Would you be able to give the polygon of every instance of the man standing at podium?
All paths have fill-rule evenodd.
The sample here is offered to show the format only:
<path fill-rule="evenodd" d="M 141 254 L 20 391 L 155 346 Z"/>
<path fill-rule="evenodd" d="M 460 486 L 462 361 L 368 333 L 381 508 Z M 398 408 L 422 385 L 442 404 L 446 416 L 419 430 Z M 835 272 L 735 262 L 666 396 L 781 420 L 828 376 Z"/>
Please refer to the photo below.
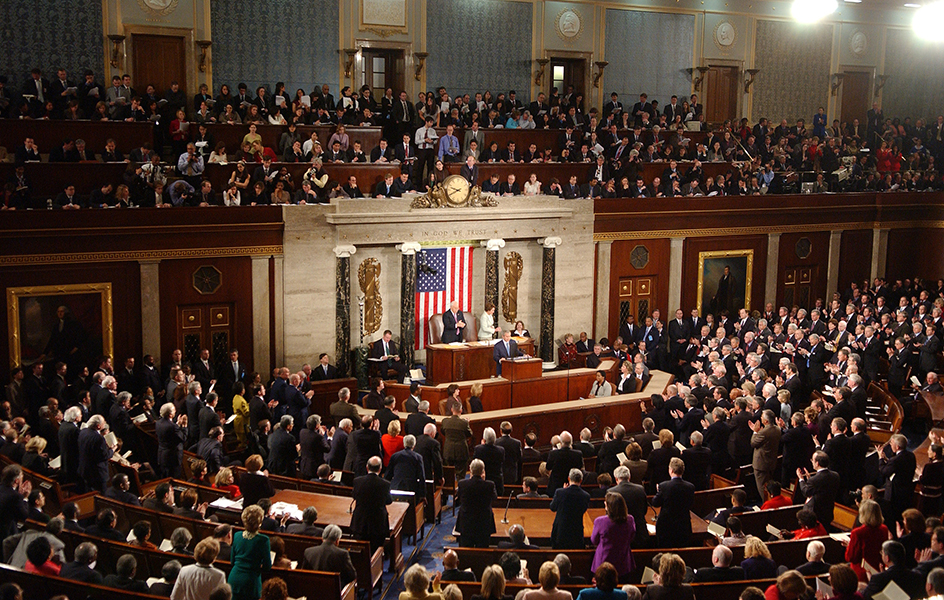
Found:
<path fill-rule="evenodd" d="M 511 331 L 506 330 L 503 333 L 501 341 L 495 344 L 493 355 L 497 365 L 497 376 L 501 376 L 502 370 L 501 359 L 511 359 L 522 355 L 515 341 L 511 339 Z"/>
<path fill-rule="evenodd" d="M 441 343 L 447 343 L 458 342 L 462 340 L 462 330 L 466 325 L 462 311 L 459 310 L 459 305 L 458 301 L 454 300 L 450 303 L 450 309 L 443 314 L 442 319 L 444 328 L 441 338 Z"/>

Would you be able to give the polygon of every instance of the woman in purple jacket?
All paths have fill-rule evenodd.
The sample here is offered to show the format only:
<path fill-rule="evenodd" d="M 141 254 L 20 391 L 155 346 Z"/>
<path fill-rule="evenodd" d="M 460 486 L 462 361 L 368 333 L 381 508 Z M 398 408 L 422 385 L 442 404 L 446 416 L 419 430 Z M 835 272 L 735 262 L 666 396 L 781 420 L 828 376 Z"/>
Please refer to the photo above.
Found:
<path fill-rule="evenodd" d="M 597 568 L 605 562 L 609 562 L 616 568 L 621 584 L 633 572 L 635 567 L 630 545 L 635 535 L 636 527 L 633 517 L 629 515 L 623 497 L 619 494 L 610 492 L 605 496 L 606 515 L 595 518 L 590 542 L 596 546 L 591 570 L 595 572 Z"/>

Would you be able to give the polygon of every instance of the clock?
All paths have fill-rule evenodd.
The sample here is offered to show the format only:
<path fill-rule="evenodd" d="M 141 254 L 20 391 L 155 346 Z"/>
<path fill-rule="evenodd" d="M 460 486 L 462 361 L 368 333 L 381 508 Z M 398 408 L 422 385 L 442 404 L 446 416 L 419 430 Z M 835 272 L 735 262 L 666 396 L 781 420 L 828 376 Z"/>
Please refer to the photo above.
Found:
<path fill-rule="evenodd" d="M 445 193 L 447 201 L 450 206 L 463 206 L 467 204 L 470 192 L 470 184 L 462 175 L 449 175 L 442 183 L 443 189 Z"/>
<path fill-rule="evenodd" d="M 192 275 L 192 285 L 200 294 L 207 295 L 215 293 L 221 286 L 221 272 L 213 266 L 205 265 L 198 268 Z"/>

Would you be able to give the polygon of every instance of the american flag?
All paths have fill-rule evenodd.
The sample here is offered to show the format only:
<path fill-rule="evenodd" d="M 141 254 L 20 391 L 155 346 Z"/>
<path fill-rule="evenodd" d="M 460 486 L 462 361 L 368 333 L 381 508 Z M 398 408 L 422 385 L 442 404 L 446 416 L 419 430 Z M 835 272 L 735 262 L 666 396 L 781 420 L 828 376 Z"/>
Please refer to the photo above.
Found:
<path fill-rule="evenodd" d="M 457 247 L 426 249 L 417 254 L 417 280 L 415 337 L 415 350 L 423 349 L 427 343 L 428 329 L 428 320 L 432 315 L 442 313 L 447 310 L 452 300 L 459 301 L 460 310 L 471 311 L 472 289 L 471 281 L 473 248 L 469 246 Z"/>

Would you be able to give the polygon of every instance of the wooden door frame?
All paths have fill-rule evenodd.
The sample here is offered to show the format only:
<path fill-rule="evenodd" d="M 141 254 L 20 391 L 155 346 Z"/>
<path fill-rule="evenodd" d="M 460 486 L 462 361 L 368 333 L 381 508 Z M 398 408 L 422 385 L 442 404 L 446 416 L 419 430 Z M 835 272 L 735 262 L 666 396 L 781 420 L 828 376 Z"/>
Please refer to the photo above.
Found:
<path fill-rule="evenodd" d="M 131 70 L 134 64 L 134 50 L 133 35 L 150 35 L 183 38 L 185 51 L 184 62 L 184 68 L 186 80 L 185 87 L 189 99 L 197 93 L 199 86 L 197 81 L 198 63 L 196 59 L 194 30 L 189 28 L 130 25 L 124 25 L 124 31 L 128 41 L 126 44 L 127 52 L 125 60 L 126 72 L 132 76 L 132 87 L 139 86 L 135 89 L 142 94 L 144 90 L 140 87 L 143 82 L 137 81 L 137 75 Z M 209 67 L 205 76 L 212 95 L 213 90 L 212 71 Z M 157 94 L 162 94 L 167 90 L 157 90 Z"/>
<path fill-rule="evenodd" d="M 714 67 L 736 68 L 739 72 L 736 99 L 735 115 L 733 118 L 734 122 L 738 121 L 743 116 L 751 117 L 745 109 L 752 109 L 750 101 L 745 101 L 745 96 L 742 85 L 745 68 L 745 64 L 743 60 L 731 59 L 706 59 L 703 61 L 705 66 L 709 68 Z M 703 81 L 700 89 L 693 92 L 698 95 L 701 102 L 705 102 L 706 98 L 706 91 L 707 82 Z"/>
<path fill-rule="evenodd" d="M 356 94 L 360 87 L 364 85 L 362 74 L 363 68 L 363 49 L 382 50 L 401 50 L 404 54 L 404 88 L 407 92 L 409 99 L 414 102 L 419 91 L 426 91 L 426 68 L 421 75 L 421 81 L 417 82 L 414 75 L 415 69 L 415 62 L 413 54 L 413 42 L 397 42 L 366 39 L 357 39 L 354 44 L 358 51 L 355 57 L 355 61 L 352 67 L 352 88 Z M 394 90 L 394 98 L 398 97 L 399 90 Z"/>
<path fill-rule="evenodd" d="M 594 89 L 592 86 L 593 68 L 593 52 L 588 52 L 557 50 L 545 50 L 545 57 L 552 61 L 554 57 L 566 60 L 572 60 L 576 59 L 585 61 L 583 93 L 585 106 L 588 111 L 591 106 L 595 106 L 593 97 Z M 553 79 L 550 72 L 546 72 L 544 76 L 544 85 L 540 91 L 545 93 L 547 97 L 550 97 L 550 90 L 553 85 Z M 567 90 L 558 90 L 562 94 Z M 602 110 L 602 104 L 596 108 Z M 595 95 L 599 98 L 599 93 Z"/>
<path fill-rule="evenodd" d="M 844 65 L 840 64 L 837 72 L 842 74 L 851 73 L 866 73 L 869 77 L 868 88 L 868 95 L 865 101 L 866 110 L 869 110 L 875 98 L 874 93 L 874 87 L 875 77 L 877 69 L 873 67 L 854 65 Z M 837 113 L 841 113 L 843 97 L 845 90 L 844 86 L 839 89 L 836 99 L 836 105 Z M 837 118 L 843 123 L 843 115 L 838 114 Z M 831 121 L 826 125 L 831 127 Z"/>

